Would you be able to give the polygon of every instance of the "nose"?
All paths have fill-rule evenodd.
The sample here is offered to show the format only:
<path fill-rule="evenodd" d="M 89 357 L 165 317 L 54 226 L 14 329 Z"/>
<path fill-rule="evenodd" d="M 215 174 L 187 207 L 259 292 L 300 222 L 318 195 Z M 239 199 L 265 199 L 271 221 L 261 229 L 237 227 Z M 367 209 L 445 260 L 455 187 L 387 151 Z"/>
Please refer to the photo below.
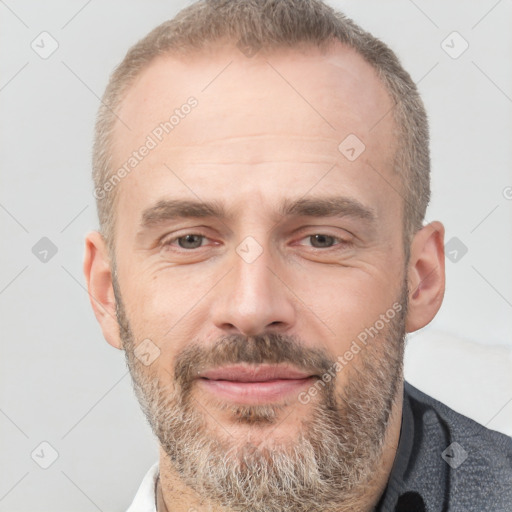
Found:
<path fill-rule="evenodd" d="M 244 258 L 243 252 L 235 253 L 231 259 L 232 265 L 231 270 L 219 284 L 213 303 L 212 311 L 213 321 L 216 327 L 228 334 L 242 334 L 246 336 L 253 336 L 260 335 L 271 330 L 283 333 L 290 329 L 295 322 L 296 314 L 296 305 L 293 300 L 293 294 L 286 284 L 285 277 L 272 259 L 267 251 L 263 251 L 255 260 Z"/>

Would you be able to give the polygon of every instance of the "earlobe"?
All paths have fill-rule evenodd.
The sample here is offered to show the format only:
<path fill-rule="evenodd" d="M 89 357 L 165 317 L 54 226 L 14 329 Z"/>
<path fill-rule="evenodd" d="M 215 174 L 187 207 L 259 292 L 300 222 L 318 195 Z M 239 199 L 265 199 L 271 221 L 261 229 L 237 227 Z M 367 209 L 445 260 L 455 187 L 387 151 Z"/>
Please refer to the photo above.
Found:
<path fill-rule="evenodd" d="M 87 235 L 85 242 L 84 271 L 87 284 L 91 306 L 100 325 L 105 339 L 115 348 L 122 349 L 122 345 L 119 334 L 119 328 L 116 316 L 116 303 L 112 283 L 112 279 L 111 264 L 107 246 L 105 240 L 99 232 L 92 232 Z"/>
<path fill-rule="evenodd" d="M 408 270 L 409 300 L 406 322 L 406 332 L 413 332 L 427 325 L 436 315 L 442 303 L 445 287 L 444 227 L 439 221 L 433 221 L 417 232 L 412 242 Z"/>

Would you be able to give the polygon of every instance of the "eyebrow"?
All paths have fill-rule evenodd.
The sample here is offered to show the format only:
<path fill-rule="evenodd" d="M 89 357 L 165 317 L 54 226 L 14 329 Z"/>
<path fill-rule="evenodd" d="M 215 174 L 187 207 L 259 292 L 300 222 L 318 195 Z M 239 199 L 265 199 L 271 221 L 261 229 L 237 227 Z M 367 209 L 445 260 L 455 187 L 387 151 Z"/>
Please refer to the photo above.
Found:
<path fill-rule="evenodd" d="M 182 218 L 199 218 L 216 217 L 224 220 L 227 216 L 224 206 L 216 202 L 189 200 L 173 199 L 171 200 L 160 200 L 154 206 L 147 209 L 142 213 L 142 217 L 141 224 L 142 228 L 150 228 L 165 222 Z"/>
<path fill-rule="evenodd" d="M 280 208 L 280 214 L 284 216 L 334 217 L 333 216 L 343 217 L 347 216 L 352 217 L 359 218 L 366 221 L 375 222 L 377 218 L 376 212 L 373 208 L 366 206 L 354 199 L 341 196 L 333 197 L 303 198 L 297 200 L 286 200 Z"/>
<path fill-rule="evenodd" d="M 341 196 L 329 197 L 303 198 L 297 200 L 287 199 L 279 206 L 278 215 L 285 217 L 353 217 L 372 223 L 378 218 L 373 208 L 366 206 L 354 199 Z M 185 218 L 217 218 L 223 220 L 230 218 L 225 208 L 221 203 L 213 201 L 187 200 L 177 199 L 166 199 L 159 201 L 153 206 L 145 210 L 142 214 L 141 225 L 142 229 L 148 229 L 169 221 Z"/>

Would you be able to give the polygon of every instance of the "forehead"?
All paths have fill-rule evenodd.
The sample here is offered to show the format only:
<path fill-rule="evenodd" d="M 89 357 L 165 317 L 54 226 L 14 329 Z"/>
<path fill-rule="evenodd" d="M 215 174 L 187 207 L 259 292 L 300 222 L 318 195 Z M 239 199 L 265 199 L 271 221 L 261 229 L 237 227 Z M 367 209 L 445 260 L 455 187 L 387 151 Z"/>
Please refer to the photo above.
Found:
<path fill-rule="evenodd" d="M 349 188 L 361 187 L 371 193 L 375 187 L 375 171 L 388 175 L 386 180 L 393 180 L 392 165 L 395 148 L 395 125 L 391 114 L 393 103 L 373 68 L 355 51 L 341 45 L 334 45 L 329 51 L 285 49 L 248 57 L 236 48 L 223 46 L 183 58 L 170 55 L 156 58 L 137 78 L 123 100 L 113 138 L 113 161 L 117 167 L 122 166 L 150 138 L 156 143 L 120 185 L 120 195 L 130 202 L 145 195 L 148 201 L 157 199 L 156 194 L 173 192 L 165 189 L 170 174 L 163 168 L 171 167 L 197 187 L 221 193 L 218 185 L 233 187 L 233 180 L 240 178 L 240 190 L 262 189 L 270 180 L 274 180 L 273 195 L 285 195 L 292 182 L 306 186 L 333 164 L 337 164 Z M 358 152 L 365 149 L 360 158 L 353 162 L 341 152 L 352 147 Z M 193 108 L 183 108 L 191 98 L 195 101 Z M 333 184 L 325 179 L 326 191 Z"/>
<path fill-rule="evenodd" d="M 119 116 L 129 127 L 117 122 L 116 139 L 135 144 L 156 125 L 166 119 L 191 96 L 197 97 L 201 112 L 172 133 L 172 141 L 177 144 L 197 138 L 203 143 L 224 136 L 253 134 L 257 131 L 276 131 L 333 135 L 338 138 L 347 130 L 357 131 L 362 138 L 369 139 L 373 127 L 392 106 L 392 101 L 373 68 L 353 49 L 337 44 L 327 51 L 313 48 L 300 50 L 282 49 L 248 58 L 236 48 L 225 46 L 212 48 L 206 53 L 198 53 L 183 57 L 168 55 L 156 58 L 138 77 L 124 98 Z M 209 137 L 196 129 L 204 122 L 214 122 L 216 130 Z M 374 135 L 388 131 L 392 116 L 387 116 L 383 125 Z M 308 128 L 298 123 L 292 131 L 292 122 L 302 120 L 306 117 L 311 117 Z"/>

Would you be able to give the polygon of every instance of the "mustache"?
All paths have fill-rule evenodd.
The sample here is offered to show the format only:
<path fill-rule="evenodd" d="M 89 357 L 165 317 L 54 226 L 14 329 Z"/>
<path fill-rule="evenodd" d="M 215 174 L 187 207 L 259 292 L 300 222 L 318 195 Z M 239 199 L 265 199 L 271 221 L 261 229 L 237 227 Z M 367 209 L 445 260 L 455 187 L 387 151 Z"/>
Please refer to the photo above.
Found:
<path fill-rule="evenodd" d="M 287 363 L 310 374 L 321 375 L 334 365 L 335 361 L 322 349 L 306 347 L 300 339 L 294 336 L 272 333 L 255 336 L 231 335 L 220 338 L 212 347 L 196 344 L 188 346 L 177 356 L 174 371 L 175 380 L 184 390 L 188 389 L 200 370 L 234 364 L 274 364 Z"/>

